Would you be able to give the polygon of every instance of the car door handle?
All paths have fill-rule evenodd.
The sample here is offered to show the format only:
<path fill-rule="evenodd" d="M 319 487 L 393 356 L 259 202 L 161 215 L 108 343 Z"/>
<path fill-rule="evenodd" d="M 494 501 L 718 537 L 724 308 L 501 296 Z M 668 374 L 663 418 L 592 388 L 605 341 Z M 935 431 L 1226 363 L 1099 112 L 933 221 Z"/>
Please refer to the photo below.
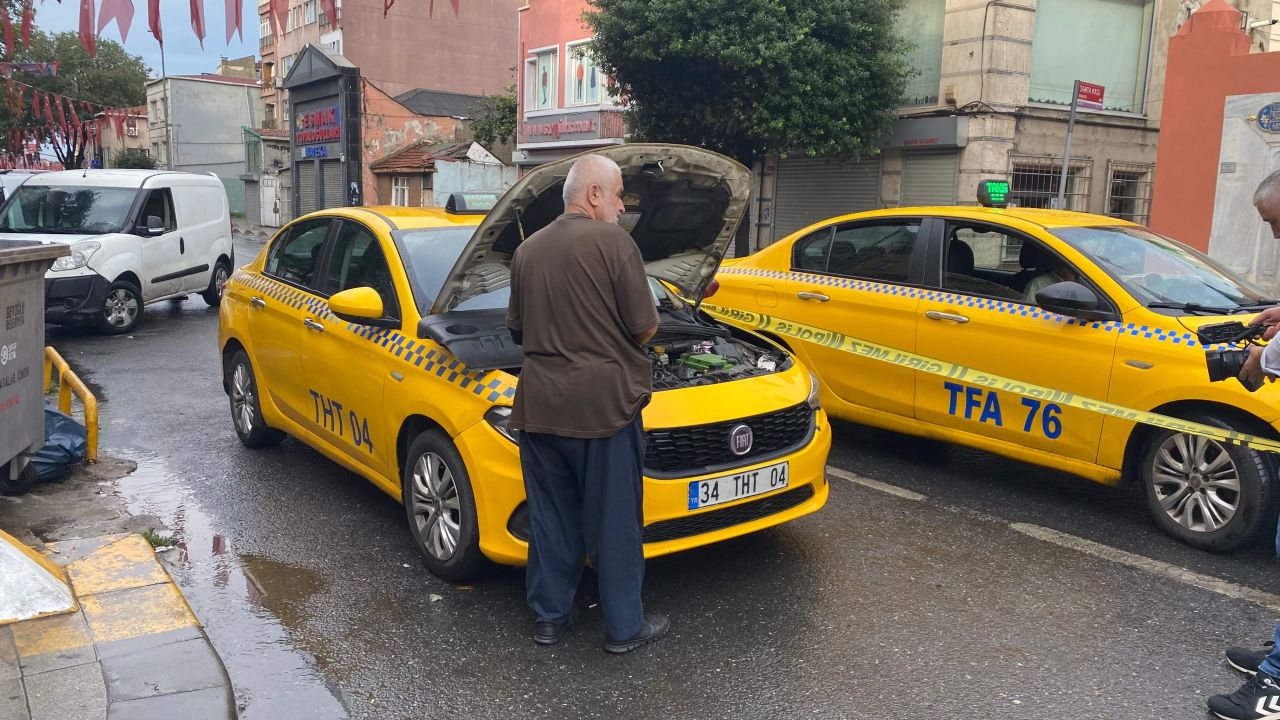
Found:
<path fill-rule="evenodd" d="M 965 316 L 956 314 L 937 311 L 928 311 L 924 314 L 926 318 L 937 321 L 951 321 L 961 325 L 969 322 L 969 318 Z"/>
<path fill-rule="evenodd" d="M 185 239 L 181 237 L 179 238 L 180 244 L 180 254 L 184 254 L 185 252 Z"/>
<path fill-rule="evenodd" d="M 310 318 L 306 318 L 303 322 L 304 326 L 311 330 L 319 332 L 324 332 L 324 326 L 320 323 L 315 321 Z"/>
<path fill-rule="evenodd" d="M 250 303 L 251 305 L 260 309 L 265 308 L 267 303 L 260 297 L 254 296 L 256 297 L 251 298 Z"/>
<path fill-rule="evenodd" d="M 826 302 L 830 300 L 829 296 L 825 294 L 805 291 L 800 291 L 795 294 L 798 298 L 806 300 L 814 300 L 820 302 Z"/>

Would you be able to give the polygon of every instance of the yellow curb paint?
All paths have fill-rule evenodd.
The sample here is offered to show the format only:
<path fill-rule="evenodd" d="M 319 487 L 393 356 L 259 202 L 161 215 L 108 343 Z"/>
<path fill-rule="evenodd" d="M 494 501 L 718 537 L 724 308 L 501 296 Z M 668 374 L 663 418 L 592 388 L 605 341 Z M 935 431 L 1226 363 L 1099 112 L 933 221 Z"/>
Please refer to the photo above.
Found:
<path fill-rule="evenodd" d="M 67 580 L 66 575 L 62 567 L 51 561 L 43 555 L 18 540 L 2 530 L 0 530 L 0 542 L 7 542 L 29 557 L 56 578 L 65 584 Z"/>
<path fill-rule="evenodd" d="M 195 626 L 198 622 L 175 585 L 166 583 L 81 597 L 81 604 L 93 638 L 98 643 L 110 642 Z"/>
<path fill-rule="evenodd" d="M 151 546 L 141 535 L 129 535 L 68 564 L 67 570 L 77 595 L 83 596 L 169 582 L 169 577 L 157 561 Z"/>
<path fill-rule="evenodd" d="M 91 641 L 85 619 L 80 612 L 50 616 L 17 622 L 10 626 L 16 649 L 19 657 L 29 657 L 50 653 L 55 653 L 90 645 Z"/>

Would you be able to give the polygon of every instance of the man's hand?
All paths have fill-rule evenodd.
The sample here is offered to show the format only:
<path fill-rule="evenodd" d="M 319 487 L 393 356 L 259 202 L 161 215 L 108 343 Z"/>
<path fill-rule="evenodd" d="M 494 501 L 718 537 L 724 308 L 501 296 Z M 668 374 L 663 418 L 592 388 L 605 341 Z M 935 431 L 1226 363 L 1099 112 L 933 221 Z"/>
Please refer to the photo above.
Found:
<path fill-rule="evenodd" d="M 1260 387 L 1267 376 L 1261 366 L 1261 357 L 1264 350 L 1264 346 L 1252 345 L 1249 349 L 1249 355 L 1238 377 L 1241 383 L 1252 392 Z M 1268 379 L 1274 381 L 1274 376 Z"/>
<path fill-rule="evenodd" d="M 1280 329 L 1280 306 L 1274 306 L 1264 310 L 1255 317 L 1250 323 L 1250 325 L 1263 325 L 1267 327 L 1264 333 L 1263 338 L 1268 340 L 1275 336 Z"/>

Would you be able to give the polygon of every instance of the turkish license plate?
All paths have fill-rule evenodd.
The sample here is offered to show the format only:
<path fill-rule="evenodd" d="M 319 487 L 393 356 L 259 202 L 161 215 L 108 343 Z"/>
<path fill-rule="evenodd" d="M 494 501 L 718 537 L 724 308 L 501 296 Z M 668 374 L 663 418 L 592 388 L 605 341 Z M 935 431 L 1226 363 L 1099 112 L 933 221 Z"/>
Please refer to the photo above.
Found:
<path fill-rule="evenodd" d="M 694 510 L 774 491 L 787 487 L 789 482 L 789 462 L 783 462 L 721 477 L 689 482 L 688 510 Z"/>

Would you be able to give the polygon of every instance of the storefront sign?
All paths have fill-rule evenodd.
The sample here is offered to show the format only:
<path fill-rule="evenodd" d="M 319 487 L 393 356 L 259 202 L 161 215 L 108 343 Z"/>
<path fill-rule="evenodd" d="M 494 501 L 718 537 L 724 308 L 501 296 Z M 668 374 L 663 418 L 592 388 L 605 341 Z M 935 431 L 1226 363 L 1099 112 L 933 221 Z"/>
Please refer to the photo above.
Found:
<path fill-rule="evenodd" d="M 338 142 L 341 138 L 340 114 L 338 106 L 334 104 L 311 110 L 303 111 L 296 114 L 294 135 L 296 144 L 300 146 L 323 143 Z"/>
<path fill-rule="evenodd" d="M 1266 132 L 1273 133 L 1280 133 L 1280 102 L 1274 102 L 1267 105 L 1260 110 L 1257 116 L 1257 124 L 1260 129 Z"/>
<path fill-rule="evenodd" d="M 1104 92 L 1104 86 L 1082 81 L 1079 81 L 1077 87 L 1077 107 L 1099 110 L 1103 108 Z"/>
<path fill-rule="evenodd" d="M 523 119 L 520 128 L 520 144 L 531 144 L 622 137 L 624 131 L 620 112 L 589 111 Z"/>
<path fill-rule="evenodd" d="M 967 146 L 969 118 L 961 116 L 951 117 L 902 119 L 895 122 L 890 135 L 884 142 L 882 147 L 894 149 L 952 148 Z"/>

